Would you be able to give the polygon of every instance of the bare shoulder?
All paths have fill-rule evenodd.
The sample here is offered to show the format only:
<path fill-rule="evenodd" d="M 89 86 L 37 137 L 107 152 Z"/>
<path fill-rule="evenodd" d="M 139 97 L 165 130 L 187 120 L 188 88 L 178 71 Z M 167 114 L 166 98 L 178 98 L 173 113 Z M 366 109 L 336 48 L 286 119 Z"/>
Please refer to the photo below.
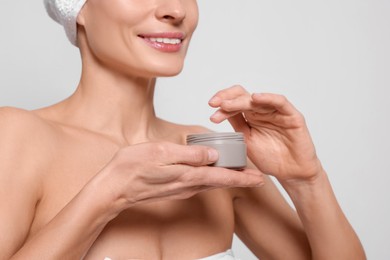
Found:
<path fill-rule="evenodd" d="M 27 110 L 19 108 L 11 107 L 0 107 L 0 122 L 2 123 L 6 123 L 6 125 L 2 124 L 0 129 L 6 129 L 22 123 L 27 124 L 37 124 L 42 123 L 42 122 L 41 118 L 37 116 L 34 112 Z"/>
<path fill-rule="evenodd" d="M 50 125 L 48 121 L 43 119 L 35 114 L 34 112 L 18 108 L 10 107 L 0 107 L 0 139 L 3 142 L 8 142 L 12 140 L 14 142 L 18 140 L 26 142 L 26 140 L 37 141 L 33 139 L 39 137 L 44 138 L 50 136 L 46 135 L 49 133 Z"/>
<path fill-rule="evenodd" d="M 18 164 L 20 168 L 22 164 L 32 169 L 40 163 L 48 160 L 47 156 L 48 156 L 52 153 L 48 149 L 52 148 L 53 134 L 53 128 L 47 120 L 45 120 L 38 116 L 33 112 L 17 108 L 7 107 L 2 107 L 0 110 L 0 160 L 8 159 L 7 164 L 11 166 Z M 0 163 L 4 165 L 4 161 Z"/>

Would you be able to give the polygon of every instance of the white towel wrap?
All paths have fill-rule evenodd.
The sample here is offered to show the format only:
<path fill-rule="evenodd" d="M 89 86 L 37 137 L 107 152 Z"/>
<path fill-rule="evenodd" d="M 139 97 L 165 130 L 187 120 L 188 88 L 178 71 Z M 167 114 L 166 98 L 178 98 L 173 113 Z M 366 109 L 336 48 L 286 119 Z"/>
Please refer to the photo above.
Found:
<path fill-rule="evenodd" d="M 48 13 L 51 18 L 63 26 L 66 32 L 67 37 L 73 45 L 77 46 L 77 17 L 81 9 L 87 0 L 44 0 L 44 4 Z"/>

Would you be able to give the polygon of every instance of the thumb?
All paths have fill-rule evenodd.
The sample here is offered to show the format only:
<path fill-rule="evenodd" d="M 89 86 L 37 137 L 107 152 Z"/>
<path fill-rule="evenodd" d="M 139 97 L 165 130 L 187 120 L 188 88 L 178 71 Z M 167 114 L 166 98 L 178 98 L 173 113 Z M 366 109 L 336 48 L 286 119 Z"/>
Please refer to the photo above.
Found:
<path fill-rule="evenodd" d="M 230 123 L 236 132 L 242 132 L 245 136 L 249 136 L 250 132 L 250 127 L 247 122 L 242 113 L 240 113 L 232 117 L 228 118 L 229 123 Z"/>
<path fill-rule="evenodd" d="M 218 151 L 213 148 L 205 146 L 197 145 L 189 145 L 185 146 L 178 146 L 176 150 L 169 159 L 171 160 L 170 162 L 174 164 L 185 164 L 193 166 L 203 166 L 208 165 L 214 163 L 218 160 L 219 156 Z"/>

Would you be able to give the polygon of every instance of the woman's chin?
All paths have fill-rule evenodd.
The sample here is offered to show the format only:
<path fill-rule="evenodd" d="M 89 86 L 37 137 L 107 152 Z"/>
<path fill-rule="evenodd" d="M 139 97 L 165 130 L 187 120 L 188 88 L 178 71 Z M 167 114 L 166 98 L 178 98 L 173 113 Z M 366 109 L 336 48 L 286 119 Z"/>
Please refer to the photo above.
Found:
<path fill-rule="evenodd" d="M 134 69 L 132 66 L 132 68 L 124 67 L 118 70 L 123 72 L 129 76 L 135 77 L 146 78 L 151 78 L 168 77 L 172 77 L 176 76 L 182 72 L 183 68 L 183 66 L 143 66 L 145 67 L 140 69 L 138 68 Z"/>
<path fill-rule="evenodd" d="M 183 71 L 183 66 L 179 66 L 181 67 L 169 67 L 161 68 L 155 71 L 156 78 L 157 77 L 171 77 L 176 76 L 181 73 L 182 69 Z"/>
<path fill-rule="evenodd" d="M 180 71 L 172 72 L 161 73 L 161 74 L 156 77 L 172 77 L 176 76 L 181 73 L 181 69 Z"/>

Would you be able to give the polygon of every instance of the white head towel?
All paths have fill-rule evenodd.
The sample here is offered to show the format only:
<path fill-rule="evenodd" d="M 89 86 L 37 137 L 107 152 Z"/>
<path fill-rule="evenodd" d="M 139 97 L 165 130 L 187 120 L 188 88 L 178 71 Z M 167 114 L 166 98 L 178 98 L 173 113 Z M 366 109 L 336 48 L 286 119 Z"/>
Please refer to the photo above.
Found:
<path fill-rule="evenodd" d="M 81 9 L 87 0 L 44 0 L 45 7 L 50 17 L 60 24 L 63 25 L 66 32 L 68 38 L 73 45 L 77 46 L 77 17 Z"/>

